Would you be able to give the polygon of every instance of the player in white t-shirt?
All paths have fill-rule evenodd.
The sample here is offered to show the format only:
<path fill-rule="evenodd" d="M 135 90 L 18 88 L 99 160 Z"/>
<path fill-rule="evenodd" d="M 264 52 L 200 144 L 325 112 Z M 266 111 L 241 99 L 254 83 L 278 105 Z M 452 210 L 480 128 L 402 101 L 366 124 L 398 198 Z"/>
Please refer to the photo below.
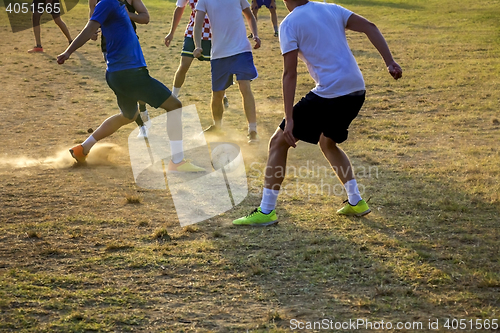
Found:
<path fill-rule="evenodd" d="M 396 80 L 402 77 L 402 69 L 394 60 L 385 40 L 377 27 L 366 19 L 338 5 L 300 0 L 283 0 L 290 12 L 280 25 L 280 44 L 284 61 L 283 84 L 283 95 L 285 111 L 285 118 L 270 140 L 268 161 L 265 171 L 264 191 L 260 207 L 245 217 L 232 221 L 236 225 L 264 226 L 277 223 L 275 208 L 280 188 L 283 181 L 289 147 L 295 147 L 298 140 L 320 145 L 322 151 L 345 188 L 348 196 L 348 203 L 337 211 L 338 214 L 360 216 L 368 214 L 370 209 L 365 201 L 361 198 L 349 158 L 337 145 L 347 139 L 349 126 L 363 105 L 365 97 L 365 87 L 362 74 L 349 47 L 345 33 L 346 29 L 364 33 L 379 52 L 384 60 L 389 72 Z M 315 88 L 294 105 L 297 77 L 297 68 L 298 58 L 303 60 L 316 84 Z"/>
<path fill-rule="evenodd" d="M 252 47 L 246 35 L 246 29 L 242 14 L 243 13 L 252 32 L 255 43 L 254 48 L 259 48 L 261 43 L 257 33 L 257 24 L 247 0 L 197 0 L 194 33 L 194 40 L 196 48 L 192 54 L 198 58 L 204 50 L 201 39 L 204 15 L 208 15 L 210 20 L 212 36 L 211 62 L 212 80 L 212 99 L 211 104 L 213 123 L 205 132 L 218 132 L 222 125 L 223 108 L 222 103 L 224 91 L 233 83 L 233 74 L 236 77 L 243 100 L 243 106 L 248 123 L 248 132 L 249 144 L 257 141 L 255 100 L 251 88 L 250 82 L 258 76 L 253 60 Z"/>
<path fill-rule="evenodd" d="M 186 75 L 191 65 L 194 58 L 193 56 L 194 46 L 193 34 L 195 13 L 195 8 L 198 0 L 177 0 L 176 7 L 173 14 L 171 29 L 164 39 L 165 46 L 169 47 L 175 32 L 184 12 L 185 6 L 189 3 L 191 10 L 190 18 L 185 31 L 184 37 L 183 48 L 181 54 L 181 58 L 179 66 L 175 73 L 172 92 L 174 96 L 178 97 L 181 88 L 185 81 Z M 207 15 L 205 16 L 202 31 L 202 43 L 204 50 L 204 54 L 197 59 L 201 61 L 210 61 L 211 39 L 210 23 Z M 229 104 L 228 99 L 224 93 L 224 107 L 228 108 Z"/>

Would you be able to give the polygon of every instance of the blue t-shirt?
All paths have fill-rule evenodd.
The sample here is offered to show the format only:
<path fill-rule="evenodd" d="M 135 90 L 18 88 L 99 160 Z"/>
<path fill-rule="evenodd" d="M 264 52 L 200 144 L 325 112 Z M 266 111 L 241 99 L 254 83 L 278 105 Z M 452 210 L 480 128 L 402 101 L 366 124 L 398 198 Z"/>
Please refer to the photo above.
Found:
<path fill-rule="evenodd" d="M 101 0 L 96 6 L 93 14 L 90 20 L 98 22 L 101 26 L 102 33 L 106 39 L 107 59 L 107 71 L 112 72 L 135 68 L 146 67 L 146 63 L 138 39 L 132 25 L 125 4 L 117 0 Z"/>

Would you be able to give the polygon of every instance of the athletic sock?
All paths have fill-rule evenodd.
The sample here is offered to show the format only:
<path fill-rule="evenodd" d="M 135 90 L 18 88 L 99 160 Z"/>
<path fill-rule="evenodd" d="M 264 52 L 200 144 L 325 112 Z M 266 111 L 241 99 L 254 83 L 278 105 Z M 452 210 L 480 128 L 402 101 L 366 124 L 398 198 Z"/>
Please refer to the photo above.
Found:
<path fill-rule="evenodd" d="M 144 105 L 145 110 L 143 111 L 141 111 L 141 115 L 140 115 L 142 119 L 146 119 L 146 123 L 145 124 L 148 128 L 151 127 L 151 118 L 150 120 L 148 111 Z M 144 123 L 144 120 L 143 121 Z"/>
<path fill-rule="evenodd" d="M 173 89 L 172 94 L 173 95 L 176 97 L 178 97 L 181 87 L 175 87 L 174 85 Z"/>
<path fill-rule="evenodd" d="M 214 123 L 215 127 L 219 128 L 219 130 L 222 126 L 222 119 L 220 120 L 214 120 Z"/>
<path fill-rule="evenodd" d="M 93 136 L 94 135 L 90 135 L 81 145 L 83 146 L 83 150 L 85 155 L 87 155 L 92 147 L 94 146 L 97 141 Z"/>
<path fill-rule="evenodd" d="M 354 206 L 363 198 L 361 198 L 356 179 L 352 179 L 344 184 L 348 197 L 348 202 L 353 206 Z"/>
<path fill-rule="evenodd" d="M 177 141 L 170 141 L 170 145 L 172 158 L 171 158 L 173 163 L 177 164 L 181 162 L 184 158 L 183 147 L 183 140 L 179 140 Z"/>
<path fill-rule="evenodd" d="M 139 114 L 136 119 L 135 121 L 137 124 L 137 125 L 141 127 L 142 126 L 144 126 L 144 123 L 142 119 L 140 114 Z"/>
<path fill-rule="evenodd" d="M 248 131 L 249 133 L 253 132 L 257 132 L 257 124 L 256 122 L 254 123 L 249 123 L 248 126 Z"/>
<path fill-rule="evenodd" d="M 263 189 L 263 194 L 260 206 L 261 210 L 264 214 L 268 214 L 275 209 L 277 200 L 279 194 L 279 190 L 274 190 L 266 188 Z"/>

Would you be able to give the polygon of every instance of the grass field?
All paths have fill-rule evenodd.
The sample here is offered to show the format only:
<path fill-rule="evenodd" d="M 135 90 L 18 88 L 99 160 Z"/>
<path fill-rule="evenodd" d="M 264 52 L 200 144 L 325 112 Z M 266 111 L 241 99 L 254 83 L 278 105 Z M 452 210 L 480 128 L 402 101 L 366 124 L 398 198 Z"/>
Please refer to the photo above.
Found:
<path fill-rule="evenodd" d="M 87 138 L 87 128 L 96 128 L 103 119 L 117 112 L 115 97 L 104 80 L 105 65 L 97 42 L 89 42 L 61 67 L 54 58 L 66 48 L 65 38 L 51 21 L 42 26 L 43 55 L 25 53 L 35 44 L 31 29 L 12 34 L 6 14 L 0 14 L 0 66 L 3 83 L 0 91 L 2 123 L 0 135 L 0 332 L 290 332 L 293 320 L 312 322 L 326 319 L 340 323 L 361 318 L 374 323 L 391 322 L 394 328 L 361 331 L 433 332 L 478 331 L 476 323 L 489 323 L 489 332 L 500 319 L 500 111 L 500 0 L 342 0 L 340 4 L 375 22 L 384 34 L 398 63 L 404 68 L 403 80 L 394 81 L 385 69 L 382 59 L 364 36 L 348 32 L 349 43 L 366 80 L 367 101 L 350 130 L 350 139 L 341 146 L 350 155 L 360 184 L 373 212 L 363 218 L 338 217 L 335 213 L 346 195 L 325 191 L 338 185 L 319 149 L 303 143 L 289 153 L 289 166 L 307 171 L 290 176 L 284 181 L 290 190 L 280 196 L 277 211 L 281 223 L 266 229 L 233 228 L 230 221 L 247 213 L 259 204 L 268 140 L 283 116 L 281 93 L 282 57 L 265 7 L 259 13 L 259 32 L 264 45 L 253 53 L 260 77 L 251 84 L 256 98 L 261 144 L 249 147 L 245 142 L 246 124 L 237 87 L 227 90 L 230 106 L 224 117 L 230 138 L 241 146 L 249 179 L 250 195 L 236 208 L 204 222 L 180 228 L 169 191 L 139 189 L 134 182 L 126 142 L 135 125 L 128 125 L 93 149 L 94 161 L 85 167 L 75 167 L 66 149 Z M 185 13 L 170 49 L 163 45 L 176 1 L 145 0 L 152 17 L 149 25 L 137 28 L 151 75 L 171 87 L 189 14 Z M 210 65 L 195 60 L 179 97 L 184 105 L 196 105 L 203 126 L 210 124 Z M 87 1 L 83 1 L 63 17 L 74 37 L 87 21 Z M 297 98 L 307 93 L 314 85 L 301 62 Z M 451 323 L 467 323 L 464 330 L 443 327 L 448 319 Z M 280 22 L 288 12 L 281 1 L 277 1 Z M 428 323 L 438 320 L 439 327 L 431 331 Z M 398 331 L 397 322 L 413 325 Z M 152 116 L 161 115 L 160 110 L 150 109 Z M 320 331 L 353 331 L 333 328 Z"/>

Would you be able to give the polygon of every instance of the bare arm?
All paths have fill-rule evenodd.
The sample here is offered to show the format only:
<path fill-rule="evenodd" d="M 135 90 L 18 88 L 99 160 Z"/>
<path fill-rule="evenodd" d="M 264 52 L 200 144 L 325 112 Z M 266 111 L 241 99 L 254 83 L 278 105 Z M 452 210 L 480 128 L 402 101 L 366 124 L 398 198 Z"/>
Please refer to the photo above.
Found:
<path fill-rule="evenodd" d="M 201 10 L 196 10 L 194 25 L 193 37 L 195 46 L 195 50 L 193 51 L 193 55 L 196 59 L 197 58 L 201 56 L 203 51 L 201 43 L 202 35 L 202 29 L 206 12 L 200 11 Z"/>
<path fill-rule="evenodd" d="M 243 10 L 243 14 L 245 17 L 249 26 L 253 36 L 253 40 L 255 41 L 254 49 L 258 49 L 261 45 L 261 41 L 259 37 L 258 38 L 257 23 L 255 17 L 252 12 L 249 6 Z"/>
<path fill-rule="evenodd" d="M 172 22 L 170 30 L 166 37 L 165 36 L 164 42 L 167 47 L 169 46 L 172 40 L 177 27 L 182 17 L 184 10 L 185 7 L 176 7 L 173 14 Z"/>
<path fill-rule="evenodd" d="M 134 13 L 128 12 L 130 19 L 135 22 L 139 24 L 148 24 L 150 19 L 149 13 L 145 5 L 144 4 L 141 0 L 132 0 L 131 3 L 135 9 L 136 13 Z"/>
<path fill-rule="evenodd" d="M 96 6 L 97 2 L 97 0 L 90 0 L 88 1 L 89 9 L 89 19 L 92 16 Z"/>
<path fill-rule="evenodd" d="M 79 48 L 85 44 L 97 31 L 100 27 L 100 25 L 97 21 L 89 20 L 86 26 L 67 48 L 64 52 L 57 57 L 57 62 L 62 65 L 70 56 L 74 52 Z"/>
<path fill-rule="evenodd" d="M 97 4 L 97 0 L 90 0 L 88 1 L 89 9 L 89 19 L 91 18 L 94 12 L 95 8 Z M 91 38 L 93 41 L 97 40 L 98 36 L 98 31 L 96 31 Z"/>
<path fill-rule="evenodd" d="M 282 81 L 283 97 L 285 113 L 285 127 L 284 131 L 285 139 L 291 146 L 295 148 L 297 139 L 293 135 L 292 131 L 294 126 L 293 117 L 293 105 L 295 96 L 297 80 L 298 49 L 284 54 L 283 56 L 284 66 Z"/>
<path fill-rule="evenodd" d="M 402 70 L 400 66 L 394 60 L 385 39 L 382 34 L 379 30 L 376 25 L 361 16 L 356 14 L 352 14 L 348 19 L 346 28 L 355 31 L 365 33 L 370 41 L 378 51 L 381 55 L 384 60 L 387 67 L 390 73 L 396 80 L 402 77 Z"/>

